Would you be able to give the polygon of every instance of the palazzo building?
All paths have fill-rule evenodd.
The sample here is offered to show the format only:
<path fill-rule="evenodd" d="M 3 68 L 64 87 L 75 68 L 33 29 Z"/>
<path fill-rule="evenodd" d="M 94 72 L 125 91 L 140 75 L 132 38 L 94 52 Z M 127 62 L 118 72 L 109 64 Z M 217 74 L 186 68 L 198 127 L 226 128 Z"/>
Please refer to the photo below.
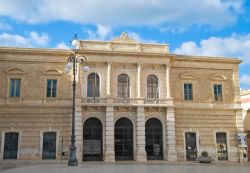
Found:
<path fill-rule="evenodd" d="M 247 152 L 249 162 L 250 160 L 250 90 L 244 90 L 242 91 L 241 92 L 241 100 L 243 112 L 243 121 L 245 134 L 247 135 L 246 141 L 247 147 Z"/>
<path fill-rule="evenodd" d="M 141 43 L 128 37 L 125 33 L 111 41 L 80 41 L 80 49 L 78 54 L 88 57 L 89 72 L 84 72 L 78 69 L 77 76 L 76 101 L 76 110 L 75 114 L 77 157 L 79 162 L 92 160 L 99 161 L 114 162 L 120 160 L 132 160 L 143 162 L 150 160 L 185 161 L 195 160 L 203 151 L 207 151 L 214 160 L 221 160 L 238 161 L 237 133 L 243 131 L 243 126 L 239 84 L 238 67 L 241 61 L 235 58 L 189 56 L 170 54 L 168 44 L 149 44 Z M 67 159 L 70 144 L 72 108 L 72 76 L 64 73 L 65 66 L 71 50 L 0 47 L 0 56 L 0 159 L 60 159 L 62 151 L 67 153 L 63 158 Z"/>

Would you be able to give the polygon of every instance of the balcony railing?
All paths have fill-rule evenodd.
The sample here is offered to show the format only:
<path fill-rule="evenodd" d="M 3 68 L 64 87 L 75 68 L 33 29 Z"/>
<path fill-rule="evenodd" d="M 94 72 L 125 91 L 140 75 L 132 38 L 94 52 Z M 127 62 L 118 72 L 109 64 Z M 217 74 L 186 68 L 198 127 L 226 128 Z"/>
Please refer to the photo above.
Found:
<path fill-rule="evenodd" d="M 171 99 L 167 99 L 153 98 L 134 98 L 124 97 L 112 98 L 94 97 L 85 97 L 83 98 L 82 99 L 82 103 L 85 104 L 91 104 L 95 103 L 104 104 L 142 104 L 159 105 L 168 104 Z"/>

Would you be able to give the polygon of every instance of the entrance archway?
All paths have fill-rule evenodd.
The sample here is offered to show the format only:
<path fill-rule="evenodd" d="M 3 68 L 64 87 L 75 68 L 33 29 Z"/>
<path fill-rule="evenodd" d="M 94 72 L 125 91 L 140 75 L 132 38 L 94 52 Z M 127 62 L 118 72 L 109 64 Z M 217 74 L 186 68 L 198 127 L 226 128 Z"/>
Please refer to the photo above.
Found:
<path fill-rule="evenodd" d="M 121 118 L 115 122 L 115 160 L 133 160 L 133 125 L 131 121 L 127 118 Z"/>
<path fill-rule="evenodd" d="M 4 148 L 3 159 L 17 159 L 18 147 L 18 138 L 19 134 L 17 133 L 5 133 Z"/>
<path fill-rule="evenodd" d="M 162 160 L 163 158 L 163 151 L 162 128 L 162 124 L 159 119 L 154 118 L 150 118 L 150 119 L 146 121 L 145 129 L 146 141 L 146 145 L 145 147 L 147 155 L 147 159 L 150 160 Z"/>
<path fill-rule="evenodd" d="M 102 156 L 102 136 L 103 130 L 101 121 L 98 119 L 93 117 L 86 120 L 83 126 L 83 161 L 100 161 L 103 159 Z"/>

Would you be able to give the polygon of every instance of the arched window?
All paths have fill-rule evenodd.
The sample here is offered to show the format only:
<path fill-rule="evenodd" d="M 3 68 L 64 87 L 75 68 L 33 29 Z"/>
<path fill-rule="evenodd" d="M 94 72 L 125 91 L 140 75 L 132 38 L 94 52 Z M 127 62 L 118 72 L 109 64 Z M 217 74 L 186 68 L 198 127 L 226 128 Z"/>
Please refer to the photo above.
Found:
<path fill-rule="evenodd" d="M 100 92 L 100 82 L 99 75 L 95 73 L 92 73 L 88 75 L 88 84 L 87 93 L 87 97 L 99 97 L 100 95 L 99 90 Z"/>
<path fill-rule="evenodd" d="M 157 98 L 159 97 L 158 92 L 158 78 L 156 76 L 152 75 L 150 75 L 149 77 L 148 75 L 147 82 L 147 98 Z"/>
<path fill-rule="evenodd" d="M 129 77 L 125 74 L 121 74 L 120 76 L 119 74 L 118 81 L 118 97 L 130 97 L 129 88 L 129 84 L 130 86 L 129 81 Z"/>

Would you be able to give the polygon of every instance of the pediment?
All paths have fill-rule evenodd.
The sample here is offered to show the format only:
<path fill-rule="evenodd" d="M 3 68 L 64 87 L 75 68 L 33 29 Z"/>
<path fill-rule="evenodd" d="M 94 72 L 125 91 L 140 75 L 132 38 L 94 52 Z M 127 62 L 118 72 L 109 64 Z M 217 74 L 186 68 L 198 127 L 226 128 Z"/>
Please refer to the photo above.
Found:
<path fill-rule="evenodd" d="M 196 77 L 192 74 L 188 73 L 185 73 L 181 75 L 180 76 L 181 79 L 190 80 L 194 80 L 195 78 Z"/>
<path fill-rule="evenodd" d="M 25 74 L 24 70 L 23 69 L 12 67 L 14 68 L 9 68 L 5 70 L 5 73 L 8 74 Z"/>
<path fill-rule="evenodd" d="M 43 74 L 48 75 L 61 75 L 62 73 L 62 71 L 58 69 L 48 69 L 44 70 Z"/>
<path fill-rule="evenodd" d="M 227 80 L 227 77 L 223 75 L 219 74 L 214 74 L 210 76 L 209 79 L 212 80 L 220 81 Z"/>

